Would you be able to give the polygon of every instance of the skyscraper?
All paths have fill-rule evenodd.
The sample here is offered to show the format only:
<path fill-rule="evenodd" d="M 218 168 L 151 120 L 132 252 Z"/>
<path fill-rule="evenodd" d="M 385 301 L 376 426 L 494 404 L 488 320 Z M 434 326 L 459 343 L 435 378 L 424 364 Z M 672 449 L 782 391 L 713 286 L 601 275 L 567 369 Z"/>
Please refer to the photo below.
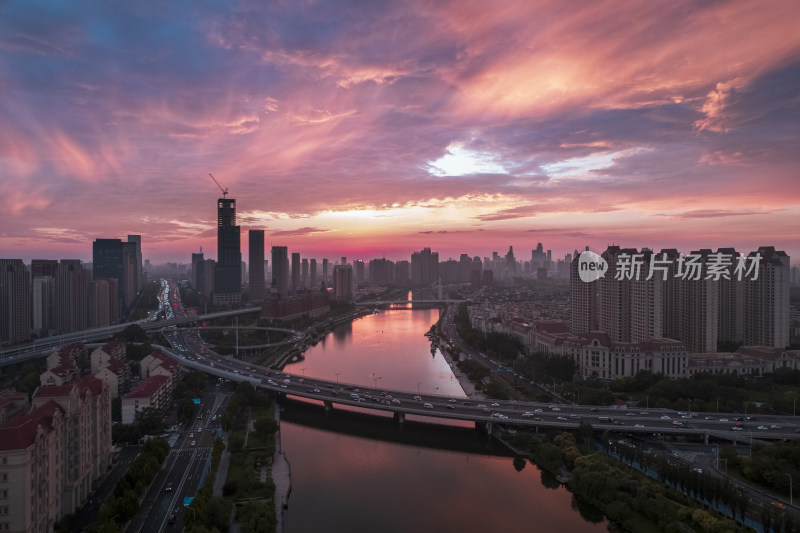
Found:
<path fill-rule="evenodd" d="M 192 254 L 191 258 L 192 270 L 192 274 L 191 281 L 193 288 L 199 292 L 200 290 L 200 279 L 198 275 L 200 273 L 200 269 L 199 265 L 204 261 L 204 255 L 202 251 L 198 252 Z"/>
<path fill-rule="evenodd" d="M 241 267 L 240 228 L 236 223 L 236 199 L 219 198 L 217 206 L 218 210 L 218 253 L 214 279 L 214 302 L 218 304 L 232 304 L 241 302 Z"/>
<path fill-rule="evenodd" d="M 413 253 L 411 257 L 411 281 L 413 284 L 426 285 L 436 282 L 439 278 L 439 258 L 437 252 L 431 252 L 431 248 L 424 248 L 422 251 Z"/>
<path fill-rule="evenodd" d="M 31 283 L 28 271 L 21 259 L 0 259 L 0 345 L 21 343 L 30 339 L 31 335 Z"/>
<path fill-rule="evenodd" d="M 760 258 L 759 273 L 757 278 L 742 282 L 744 286 L 743 291 L 745 312 L 743 318 L 744 344 L 748 345 L 787 348 L 790 342 L 790 317 L 789 294 L 790 259 L 784 251 L 777 251 L 771 246 L 761 246 L 757 251 L 749 253 L 749 258 L 755 259 L 757 253 Z"/>
<path fill-rule="evenodd" d="M 328 271 L 329 267 L 329 262 L 327 258 L 324 258 L 322 264 L 322 276 L 323 282 L 327 285 L 329 277 Z"/>
<path fill-rule="evenodd" d="M 287 246 L 273 246 L 271 251 L 272 271 L 272 289 L 276 290 L 281 297 L 286 297 L 289 292 L 288 252 Z"/>
<path fill-rule="evenodd" d="M 302 258 L 301 275 L 301 286 L 304 290 L 309 288 L 309 263 L 307 258 Z"/>
<path fill-rule="evenodd" d="M 300 286 L 301 262 L 300 253 L 291 253 L 291 289 L 293 293 L 297 291 Z"/>
<path fill-rule="evenodd" d="M 250 230 L 248 235 L 249 237 L 249 262 L 250 266 L 249 277 L 250 302 L 261 302 L 265 298 L 266 292 L 264 269 L 265 239 L 264 234 L 264 230 Z"/>
<path fill-rule="evenodd" d="M 133 243 L 134 257 L 133 261 L 135 270 L 135 291 L 137 295 L 142 288 L 143 282 L 143 269 L 141 245 L 141 235 L 128 235 L 127 237 L 129 243 Z"/>
<path fill-rule="evenodd" d="M 317 264 L 316 259 L 310 259 L 309 288 L 315 290 L 319 288 L 317 285 Z"/>

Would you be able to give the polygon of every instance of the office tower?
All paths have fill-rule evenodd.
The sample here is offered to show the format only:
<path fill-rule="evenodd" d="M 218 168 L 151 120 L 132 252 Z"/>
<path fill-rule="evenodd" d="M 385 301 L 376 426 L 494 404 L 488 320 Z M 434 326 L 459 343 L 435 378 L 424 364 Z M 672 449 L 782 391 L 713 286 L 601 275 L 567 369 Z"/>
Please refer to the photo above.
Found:
<path fill-rule="evenodd" d="M 118 322 L 119 318 L 118 313 L 118 293 L 117 280 L 113 278 L 94 280 L 89 283 L 87 314 L 88 327 L 102 327 L 111 325 Z"/>
<path fill-rule="evenodd" d="M 397 285 L 403 287 L 408 285 L 410 280 L 410 275 L 411 269 L 409 261 L 402 260 L 395 263 L 395 278 Z"/>
<path fill-rule="evenodd" d="M 342 256 L 341 259 L 341 265 L 346 265 L 347 263 L 346 256 Z"/>
<path fill-rule="evenodd" d="M 439 262 L 438 253 L 431 252 L 430 248 L 424 248 L 422 251 L 413 253 L 411 257 L 411 283 L 419 285 L 428 285 L 436 282 L 439 278 Z"/>
<path fill-rule="evenodd" d="M 362 284 L 365 280 L 365 265 L 364 261 L 360 260 L 354 260 L 355 274 L 355 280 L 357 284 Z"/>
<path fill-rule="evenodd" d="M 777 251 L 771 246 L 761 246 L 757 251 L 749 253 L 748 260 L 755 261 L 755 257 L 760 257 L 758 277 L 754 280 L 750 277 L 743 282 L 744 304 L 745 313 L 743 319 L 744 341 L 745 345 L 785 348 L 789 346 L 790 337 L 789 292 L 790 258 L 784 251 Z"/>
<path fill-rule="evenodd" d="M 219 198 L 217 203 L 218 215 L 218 251 L 214 277 L 214 303 L 219 304 L 233 304 L 241 302 L 241 271 L 240 228 L 236 223 L 236 199 Z"/>
<path fill-rule="evenodd" d="M 55 321 L 57 333 L 68 333 L 82 330 L 87 328 L 87 294 L 89 279 L 89 274 L 84 269 L 80 260 L 61 260 L 56 272 L 55 285 Z"/>
<path fill-rule="evenodd" d="M 333 273 L 333 297 L 335 300 L 348 302 L 353 300 L 353 274 L 351 265 L 335 265 Z"/>
<path fill-rule="evenodd" d="M 271 251 L 272 271 L 272 289 L 277 291 L 282 297 L 286 297 L 289 292 L 288 252 L 287 246 L 273 246 Z"/>
<path fill-rule="evenodd" d="M 570 267 L 570 286 L 571 314 L 570 331 L 573 333 L 585 333 L 598 329 L 598 319 L 597 304 L 599 289 L 599 280 L 589 282 L 585 282 L 580 279 L 579 270 L 579 256 L 576 256 L 573 260 Z"/>
<path fill-rule="evenodd" d="M 31 275 L 33 278 L 47 276 L 54 277 L 58 266 L 58 260 L 53 260 L 33 259 L 31 263 Z"/>
<path fill-rule="evenodd" d="M 30 340 L 31 336 L 31 282 L 27 268 L 21 259 L 0 259 L 0 345 L 16 344 Z"/>
<path fill-rule="evenodd" d="M 204 298 L 209 298 L 212 296 L 214 288 L 214 279 L 216 268 L 216 261 L 212 259 L 205 259 L 196 264 L 197 271 L 196 276 L 196 280 L 197 284 L 196 289 Z"/>
<path fill-rule="evenodd" d="M 309 263 L 307 258 L 303 258 L 301 265 L 301 287 L 306 290 L 309 286 Z"/>
<path fill-rule="evenodd" d="M 135 271 L 134 275 L 135 277 L 135 288 L 134 292 L 138 294 L 141 291 L 143 283 L 143 268 L 141 246 L 141 235 L 127 235 L 128 242 L 133 244 L 134 254 L 133 260 Z"/>
<path fill-rule="evenodd" d="M 245 280 L 248 279 L 248 275 L 247 264 L 244 260 L 241 263 L 241 280 Z"/>
<path fill-rule="evenodd" d="M 249 244 L 249 261 L 250 265 L 249 282 L 250 302 L 259 302 L 263 301 L 266 295 L 265 270 L 265 263 L 264 259 L 265 249 L 265 243 L 264 230 L 250 230 L 248 234 Z"/>
<path fill-rule="evenodd" d="M 299 253 L 291 253 L 291 289 L 294 294 L 298 290 L 300 286 L 300 281 L 301 259 Z"/>
<path fill-rule="evenodd" d="M 117 280 L 120 292 L 118 295 L 121 309 L 125 307 L 125 290 L 126 284 L 123 279 L 123 254 L 122 241 L 119 239 L 97 239 L 93 242 L 92 267 L 92 278 L 96 280 L 112 278 Z"/>
<path fill-rule="evenodd" d="M 316 259 L 311 259 L 310 262 L 309 283 L 309 287 L 314 290 L 318 289 L 317 282 L 317 264 Z"/>
<path fill-rule="evenodd" d="M 120 291 L 123 297 L 123 308 L 127 310 L 133 307 L 138 293 L 139 268 L 137 266 L 137 242 L 122 242 L 122 277 L 119 281 L 120 286 Z"/>
<path fill-rule="evenodd" d="M 198 265 L 204 261 L 204 255 L 201 249 L 201 252 L 192 253 L 191 260 L 192 268 L 191 283 L 193 288 L 199 292 L 200 278 L 198 277 L 199 269 Z"/>
<path fill-rule="evenodd" d="M 32 279 L 32 324 L 33 332 L 39 336 L 47 336 L 53 334 L 55 330 L 54 316 L 55 310 L 55 276 L 39 276 Z M 56 267 L 58 263 L 56 260 Z"/>
<path fill-rule="evenodd" d="M 322 275 L 323 283 L 327 285 L 328 284 L 329 276 L 328 277 L 329 262 L 327 258 L 324 258 L 322 264 Z"/>

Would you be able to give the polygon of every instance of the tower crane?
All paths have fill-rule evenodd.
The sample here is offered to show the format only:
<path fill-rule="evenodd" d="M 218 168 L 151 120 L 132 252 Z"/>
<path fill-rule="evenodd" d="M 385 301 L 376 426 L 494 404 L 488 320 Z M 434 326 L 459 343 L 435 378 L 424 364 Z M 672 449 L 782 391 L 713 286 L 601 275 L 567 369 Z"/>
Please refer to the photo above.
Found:
<path fill-rule="evenodd" d="M 211 173 L 209 171 L 209 175 L 217 186 L 219 187 L 222 192 L 223 196 L 224 199 L 228 193 L 228 188 L 223 188 Z"/>

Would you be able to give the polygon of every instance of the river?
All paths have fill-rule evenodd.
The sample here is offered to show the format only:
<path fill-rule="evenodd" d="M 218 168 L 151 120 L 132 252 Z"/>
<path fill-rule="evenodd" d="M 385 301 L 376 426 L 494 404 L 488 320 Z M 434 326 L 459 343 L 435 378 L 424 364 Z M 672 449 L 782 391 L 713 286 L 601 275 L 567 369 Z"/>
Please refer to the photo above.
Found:
<path fill-rule="evenodd" d="M 451 422 L 445 427 L 422 423 L 425 417 L 409 418 L 402 429 L 387 416 L 368 416 L 339 408 L 327 415 L 319 408 L 298 402 L 287 402 L 281 423 L 282 447 L 292 467 L 292 491 L 284 518 L 285 533 L 328 532 L 437 532 L 534 531 L 605 532 L 607 524 L 587 521 L 574 507 L 573 496 L 530 462 L 519 472 L 501 445 L 490 442 L 469 423 Z M 340 327 L 305 352 L 305 359 L 287 366 L 288 372 L 327 379 L 403 390 L 465 396 L 442 353 L 431 351 L 429 340 L 423 335 L 439 317 L 439 310 L 392 310 L 370 315 Z"/>

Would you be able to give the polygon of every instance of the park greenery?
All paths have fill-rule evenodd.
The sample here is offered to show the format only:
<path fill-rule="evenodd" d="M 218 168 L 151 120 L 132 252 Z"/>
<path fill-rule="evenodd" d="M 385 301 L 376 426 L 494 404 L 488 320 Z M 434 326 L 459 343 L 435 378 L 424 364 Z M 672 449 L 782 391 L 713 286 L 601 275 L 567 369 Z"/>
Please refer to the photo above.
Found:
<path fill-rule="evenodd" d="M 531 461 L 542 469 L 542 482 L 549 487 L 559 487 L 556 477 L 566 480 L 567 487 L 574 495 L 577 507 L 585 519 L 598 523 L 605 515 L 619 530 L 637 532 L 679 532 L 683 531 L 722 532 L 744 531 L 741 521 L 748 502 L 727 479 L 696 472 L 688 466 L 674 463 L 664 456 L 648 454 L 640 449 L 606 439 L 599 454 L 592 442 L 590 425 L 585 424 L 576 434 L 565 432 L 553 432 L 540 439 L 523 442 L 521 436 L 514 441 L 516 447 L 530 446 Z M 794 525 L 790 516 L 774 508 L 764 509 L 761 517 L 762 525 L 768 525 L 774 532 L 793 531 Z M 723 508 L 732 510 L 736 521 L 716 511 Z M 515 462 L 515 469 L 521 470 L 520 465 Z"/>
<path fill-rule="evenodd" d="M 795 495 L 800 487 L 800 439 L 794 439 L 786 442 L 777 442 L 768 446 L 758 443 L 752 444 L 752 455 L 738 455 L 736 448 L 732 446 L 726 446 L 721 449 L 719 456 L 727 465 L 728 470 L 731 474 L 738 475 L 755 484 L 770 491 L 783 496 L 788 500 L 790 496 L 790 479 Z"/>

